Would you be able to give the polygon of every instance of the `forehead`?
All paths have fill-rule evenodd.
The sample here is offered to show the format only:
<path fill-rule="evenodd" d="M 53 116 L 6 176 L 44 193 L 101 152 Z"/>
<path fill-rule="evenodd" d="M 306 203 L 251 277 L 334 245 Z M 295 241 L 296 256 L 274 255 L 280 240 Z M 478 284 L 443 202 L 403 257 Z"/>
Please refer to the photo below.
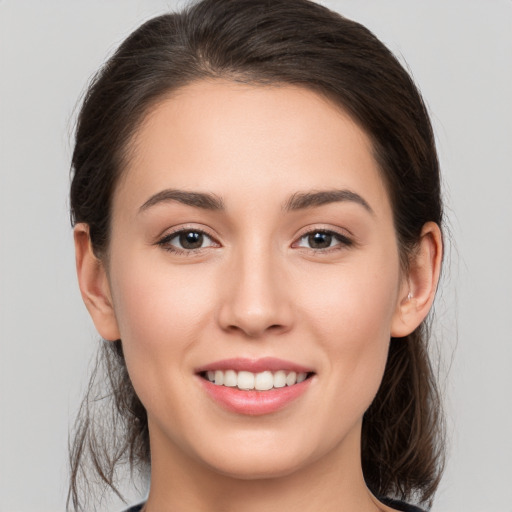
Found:
<path fill-rule="evenodd" d="M 348 114 L 328 99 L 308 89 L 288 85 L 258 86 L 217 80 L 197 82 L 182 88 L 162 100 L 149 112 L 132 140 L 130 157 L 115 195 L 136 202 L 162 188 L 204 189 L 222 196 L 233 193 L 248 197 L 269 197 L 270 191 L 284 195 L 299 190 L 334 188 L 356 188 L 373 197 L 374 201 L 387 202 L 387 197 L 369 137 Z"/>

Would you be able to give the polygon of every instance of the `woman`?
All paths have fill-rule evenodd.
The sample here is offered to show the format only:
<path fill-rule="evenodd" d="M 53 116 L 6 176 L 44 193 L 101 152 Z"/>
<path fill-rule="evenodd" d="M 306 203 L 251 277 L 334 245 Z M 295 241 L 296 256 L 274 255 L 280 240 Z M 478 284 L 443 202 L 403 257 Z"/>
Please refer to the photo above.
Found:
<path fill-rule="evenodd" d="M 146 512 L 238 510 L 374 511 L 418 510 L 406 501 L 430 507 L 442 470 L 442 434 L 439 399 L 427 352 L 428 331 L 425 321 L 435 296 L 442 260 L 442 211 L 437 158 L 431 126 L 419 92 L 395 58 L 367 29 L 320 6 L 304 0 L 205 0 L 178 14 L 161 16 L 144 24 L 125 41 L 91 84 L 78 119 L 71 194 L 78 277 L 83 299 L 104 342 L 100 361 L 106 365 L 114 406 L 103 426 L 91 413 L 93 386 L 83 404 L 72 452 L 71 503 L 81 510 L 78 482 L 89 461 L 97 475 L 116 491 L 115 470 L 123 461 L 151 474 L 148 501 L 132 509 Z"/>

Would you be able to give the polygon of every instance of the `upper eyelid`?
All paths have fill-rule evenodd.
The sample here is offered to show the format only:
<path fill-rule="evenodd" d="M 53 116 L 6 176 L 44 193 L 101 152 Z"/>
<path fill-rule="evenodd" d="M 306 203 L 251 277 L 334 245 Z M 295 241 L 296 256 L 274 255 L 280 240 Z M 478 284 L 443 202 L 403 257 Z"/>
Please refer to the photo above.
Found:
<path fill-rule="evenodd" d="M 310 234 L 319 232 L 331 234 L 342 239 L 350 240 L 350 242 L 355 243 L 355 237 L 350 231 L 345 228 L 337 228 L 320 224 L 315 226 L 308 226 L 303 228 L 296 233 L 293 238 L 292 245 Z M 184 232 L 198 232 L 210 238 L 215 244 L 222 245 L 218 237 L 212 234 L 208 228 L 183 225 L 165 232 L 157 237 L 156 244 L 161 245 L 171 240 L 175 237 Z"/>
<path fill-rule="evenodd" d="M 177 255 L 186 255 L 190 256 L 194 255 L 198 255 L 209 249 L 222 247 L 215 237 L 204 231 L 199 229 L 185 228 L 181 228 L 158 237 L 154 245 L 168 252 L 174 253 Z M 200 232 L 204 235 L 209 238 L 212 244 L 206 247 L 201 247 L 190 249 L 182 248 L 170 243 L 173 239 L 177 237 L 182 233 L 187 231 L 196 232 Z"/>
<path fill-rule="evenodd" d="M 351 237 L 335 231 L 323 230 L 312 230 L 314 231 L 307 232 L 302 235 L 298 237 L 294 243 L 310 236 L 311 234 L 320 233 L 329 235 L 343 242 L 344 241 L 348 242 L 353 243 L 353 241 Z"/>
<path fill-rule="evenodd" d="M 339 236 L 345 238 L 353 240 L 355 237 L 348 229 L 339 227 L 333 227 L 320 224 L 308 226 L 299 230 L 295 236 L 295 240 L 297 240 L 312 233 L 320 232 L 327 233 Z"/>
<path fill-rule="evenodd" d="M 213 240 L 217 243 L 220 243 L 217 238 L 217 237 L 212 234 L 208 229 L 201 227 L 188 226 L 180 226 L 175 228 L 171 228 L 171 231 L 164 230 L 161 234 L 157 236 L 157 243 L 165 239 L 171 239 L 180 234 L 184 232 L 197 232 L 207 236 Z"/>
<path fill-rule="evenodd" d="M 322 227 L 313 227 L 306 231 L 302 231 L 302 233 L 295 237 L 291 247 L 300 250 L 312 251 L 319 254 L 326 254 L 335 250 L 357 246 L 357 241 L 353 235 L 346 230 Z M 322 233 L 329 234 L 338 240 L 339 244 L 331 247 L 319 249 L 300 246 L 299 242 L 313 233 Z M 341 232 L 345 230 L 345 233 Z"/>
<path fill-rule="evenodd" d="M 189 256 L 198 255 L 212 247 L 221 247 L 221 245 L 217 240 L 217 239 L 204 230 L 195 228 L 180 228 L 167 233 L 157 238 L 156 242 L 153 244 L 169 252 L 179 255 L 185 255 Z M 181 234 L 188 232 L 193 232 L 200 233 L 210 239 L 212 246 L 189 249 L 176 246 L 170 242 Z"/>

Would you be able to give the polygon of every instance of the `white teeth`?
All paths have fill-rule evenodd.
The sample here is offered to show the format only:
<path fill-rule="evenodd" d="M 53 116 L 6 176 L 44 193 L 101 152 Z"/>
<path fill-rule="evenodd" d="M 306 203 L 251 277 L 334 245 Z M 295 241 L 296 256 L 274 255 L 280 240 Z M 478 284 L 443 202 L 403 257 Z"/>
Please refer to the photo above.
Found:
<path fill-rule="evenodd" d="M 224 374 L 224 385 L 227 386 L 232 387 L 236 387 L 238 383 L 237 377 L 237 373 L 233 370 L 227 370 Z"/>
<path fill-rule="evenodd" d="M 251 372 L 245 371 L 237 372 L 233 370 L 218 370 L 214 371 L 207 371 L 206 376 L 208 380 L 216 385 L 222 385 L 230 387 L 237 387 L 242 390 L 250 390 L 265 391 L 274 388 L 281 388 L 287 386 L 291 386 L 303 382 L 307 377 L 307 373 L 303 372 L 297 373 L 293 371 L 289 372 L 281 370 L 275 372 L 265 371 L 256 374 Z"/>
<path fill-rule="evenodd" d="M 276 388 L 280 388 L 286 386 L 286 373 L 283 371 L 279 371 L 274 374 L 274 387 Z"/>
<path fill-rule="evenodd" d="M 272 373 L 269 371 L 264 371 L 256 375 L 254 387 L 257 390 L 267 390 L 271 389 L 274 385 L 274 379 Z"/>
<path fill-rule="evenodd" d="M 245 371 L 241 371 L 239 372 L 238 373 L 238 379 L 237 384 L 239 389 L 246 390 L 250 390 L 254 389 L 255 377 L 253 373 Z"/>
<path fill-rule="evenodd" d="M 294 385 L 296 382 L 296 372 L 291 372 L 287 375 L 286 380 L 286 385 L 289 386 Z"/>

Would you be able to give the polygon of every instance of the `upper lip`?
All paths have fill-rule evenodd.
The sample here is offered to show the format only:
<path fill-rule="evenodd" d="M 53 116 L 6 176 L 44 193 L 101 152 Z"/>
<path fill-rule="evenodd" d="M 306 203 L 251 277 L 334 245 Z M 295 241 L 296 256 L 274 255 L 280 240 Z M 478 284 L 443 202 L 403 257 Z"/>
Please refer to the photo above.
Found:
<path fill-rule="evenodd" d="M 288 371 L 294 371 L 297 373 L 310 373 L 314 371 L 310 368 L 290 361 L 272 357 L 258 358 L 260 359 L 240 358 L 232 358 L 216 361 L 197 368 L 196 373 L 219 370 L 224 371 L 229 370 L 242 371 L 246 371 L 254 373 L 259 373 L 265 371 L 271 371 L 273 372 L 281 370 Z"/>

